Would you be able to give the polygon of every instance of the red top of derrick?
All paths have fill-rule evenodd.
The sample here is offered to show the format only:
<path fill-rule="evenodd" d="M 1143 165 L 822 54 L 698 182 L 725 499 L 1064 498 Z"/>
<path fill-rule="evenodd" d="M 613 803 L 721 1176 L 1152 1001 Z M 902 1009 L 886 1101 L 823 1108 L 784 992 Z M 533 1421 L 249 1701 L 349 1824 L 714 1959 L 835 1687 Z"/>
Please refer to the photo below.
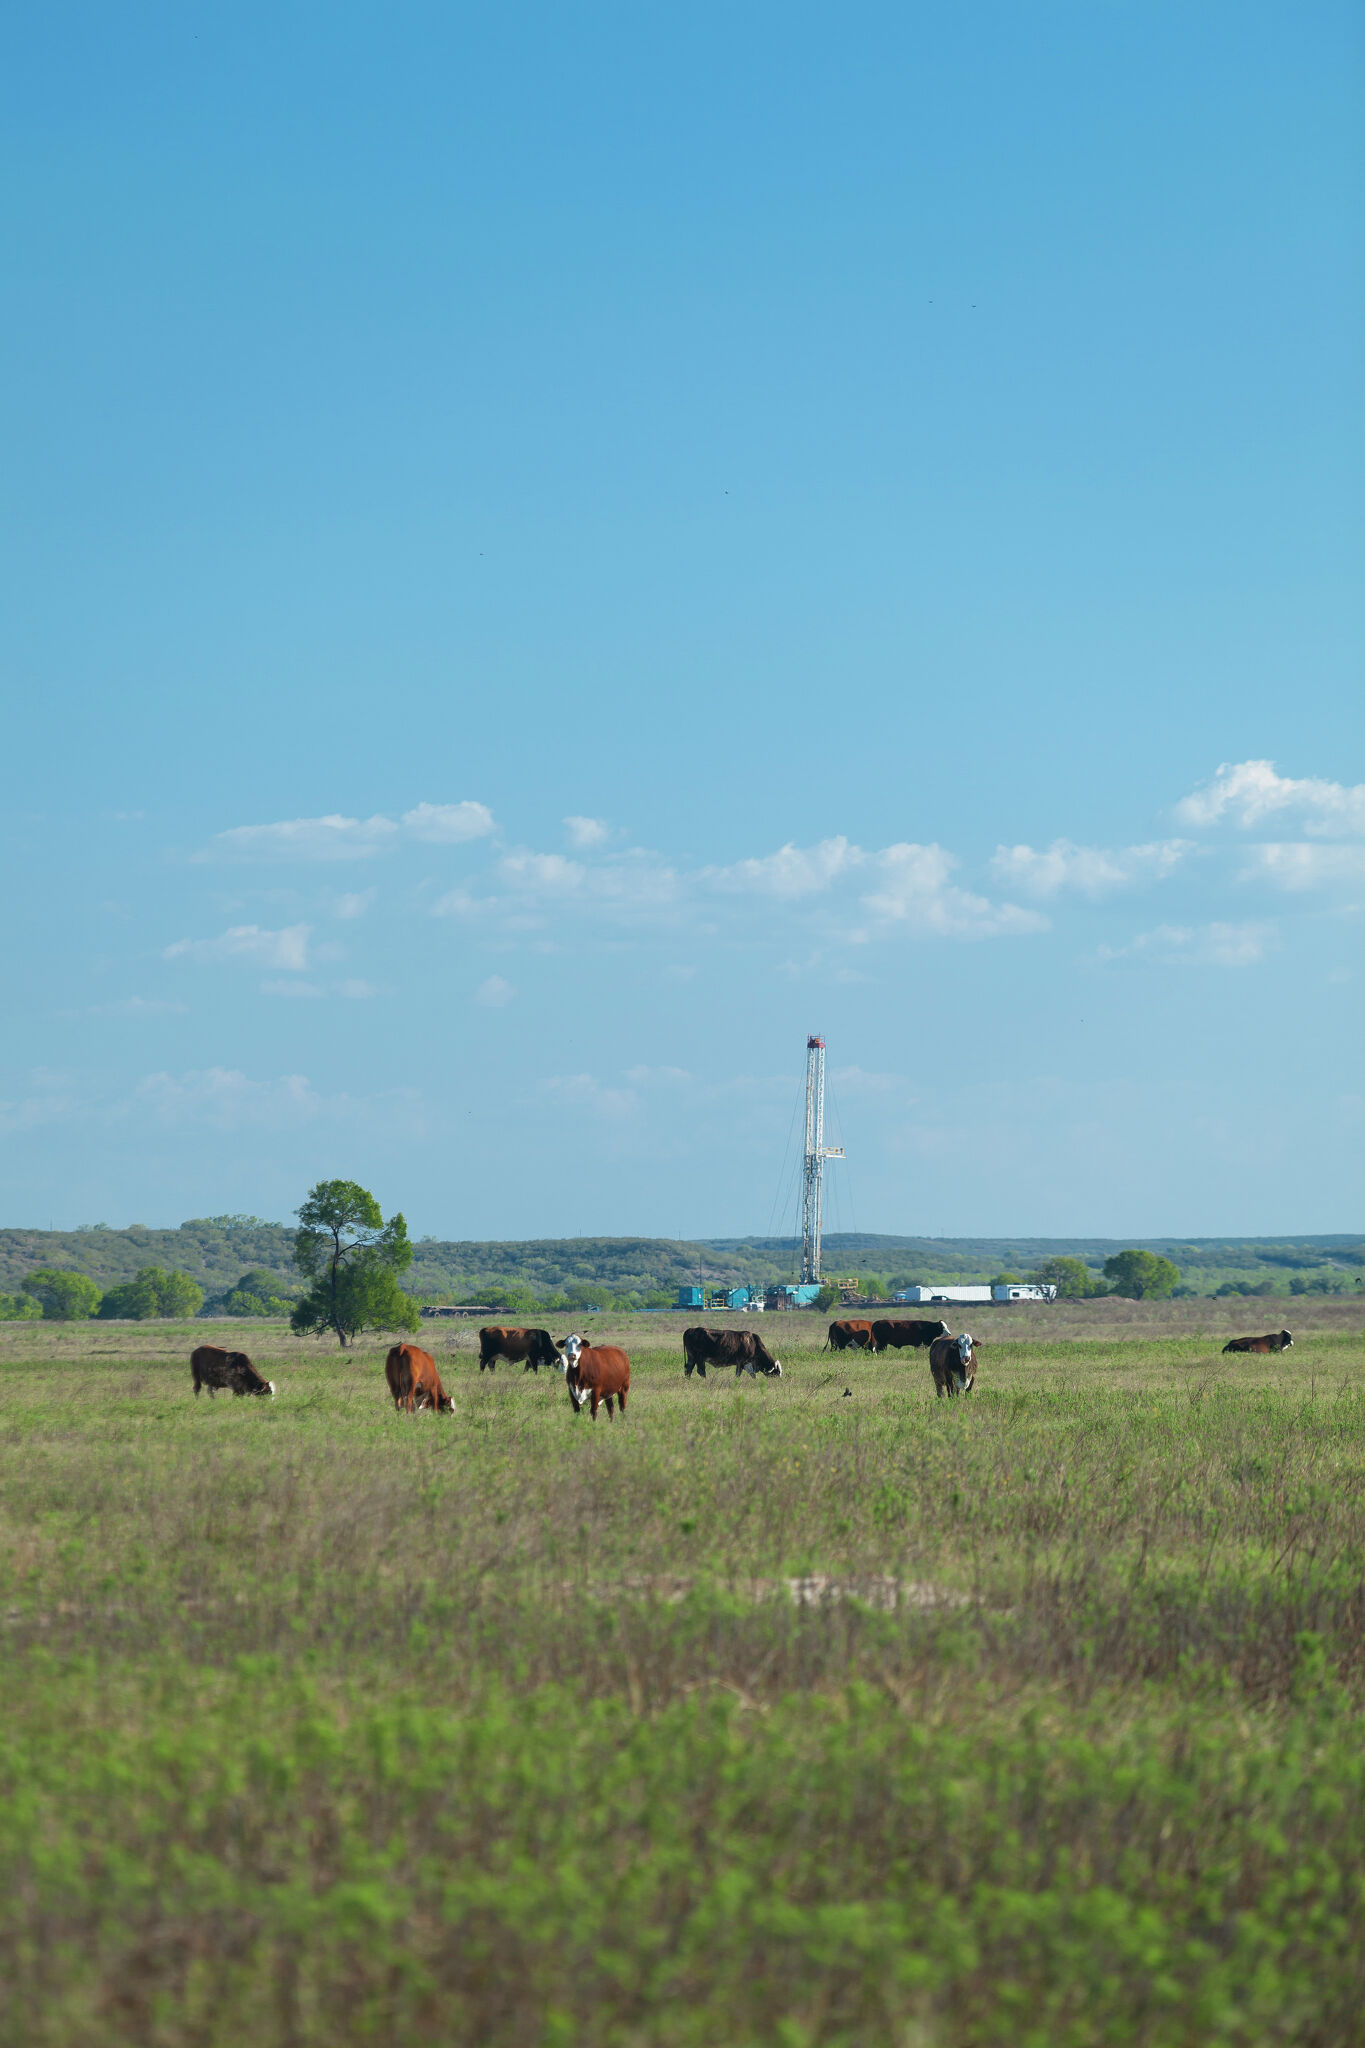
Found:
<path fill-rule="evenodd" d="M 823 1050 L 825 1042 L 820 1038 L 815 1036 L 808 1036 L 807 1049 L 819 1048 Z"/>

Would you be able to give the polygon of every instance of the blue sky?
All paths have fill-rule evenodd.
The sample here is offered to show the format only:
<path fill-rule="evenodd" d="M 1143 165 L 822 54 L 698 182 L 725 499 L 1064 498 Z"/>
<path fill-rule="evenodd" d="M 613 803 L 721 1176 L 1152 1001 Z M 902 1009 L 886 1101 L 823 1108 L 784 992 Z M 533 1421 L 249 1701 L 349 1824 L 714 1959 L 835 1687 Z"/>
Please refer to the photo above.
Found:
<path fill-rule="evenodd" d="M 831 1224 L 895 1232 L 1142 1235 L 1358 1229 L 1365 1182 L 1360 1014 L 1365 858 L 1361 560 L 1362 23 L 1349 5 L 575 6 L 400 5 L 15 9 L 0 27 L 0 198 L 8 313 L 0 328 L 8 938 L 0 1064 L 0 1221 L 158 1223 L 232 1209 L 285 1217 L 317 1177 L 352 1175 L 436 1236 L 761 1232 L 786 1221 L 783 1160 L 808 1030 L 825 1033 L 847 1165 L 831 1170 Z"/>

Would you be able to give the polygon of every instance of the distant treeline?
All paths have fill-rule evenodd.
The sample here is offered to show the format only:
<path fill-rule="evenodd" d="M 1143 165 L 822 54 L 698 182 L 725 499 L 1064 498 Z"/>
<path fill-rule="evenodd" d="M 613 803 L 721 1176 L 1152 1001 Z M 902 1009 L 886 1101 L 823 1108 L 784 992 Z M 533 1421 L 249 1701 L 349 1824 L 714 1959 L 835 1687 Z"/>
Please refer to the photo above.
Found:
<path fill-rule="evenodd" d="M 1105 1293 L 1104 1264 L 1127 1247 L 1149 1251 L 1179 1268 L 1178 1295 L 1353 1292 L 1365 1282 L 1365 1241 L 1358 1235 L 1256 1239 L 1156 1239 L 1125 1247 L 1121 1240 L 939 1239 L 849 1233 L 825 1238 L 825 1273 L 858 1281 L 861 1291 L 873 1297 L 909 1286 L 1030 1278 L 1059 1257 L 1078 1261 L 1093 1280 L 1084 1291 Z M 470 1301 L 507 1309 L 644 1308 L 670 1306 L 683 1284 L 736 1285 L 796 1279 L 800 1246 L 791 1238 L 737 1238 L 700 1241 L 605 1237 L 530 1241 L 417 1241 L 405 1286 L 423 1303 Z M 42 1271 L 86 1276 L 99 1290 L 102 1313 L 195 1313 L 186 1307 L 147 1309 L 149 1300 L 171 1299 L 163 1283 L 176 1275 L 202 1292 L 199 1313 L 286 1313 L 301 1284 L 293 1263 L 294 1227 L 245 1214 L 188 1220 L 176 1230 L 115 1229 L 99 1224 L 69 1232 L 0 1230 L 0 1291 L 17 1305 L 26 1279 Z M 102 1306 L 113 1290 L 131 1288 L 115 1300 L 134 1307 Z"/>

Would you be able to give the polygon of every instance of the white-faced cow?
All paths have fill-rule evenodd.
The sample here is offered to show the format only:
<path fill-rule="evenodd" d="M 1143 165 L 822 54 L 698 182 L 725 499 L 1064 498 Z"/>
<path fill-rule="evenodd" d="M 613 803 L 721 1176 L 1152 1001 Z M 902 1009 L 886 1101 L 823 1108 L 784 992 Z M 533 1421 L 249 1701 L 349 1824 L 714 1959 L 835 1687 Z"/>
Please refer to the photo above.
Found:
<path fill-rule="evenodd" d="M 968 1332 L 955 1337 L 950 1335 L 936 1338 L 930 1346 L 930 1368 L 937 1397 L 970 1393 L 976 1378 L 975 1341 Z"/>
<path fill-rule="evenodd" d="M 1292 1337 L 1286 1329 L 1279 1332 L 1259 1336 L 1234 1338 L 1223 1347 L 1224 1353 L 1279 1353 L 1293 1345 Z"/>
<path fill-rule="evenodd" d="M 624 1416 L 630 1383 L 630 1361 L 624 1350 L 613 1346 L 588 1346 L 576 1334 L 555 1342 L 563 1360 L 566 1380 L 575 1414 L 588 1402 L 594 1422 L 600 1404 L 605 1403 L 609 1417 L 613 1415 L 613 1400 L 617 1401 Z"/>
<path fill-rule="evenodd" d="M 707 1365 L 713 1364 L 722 1369 L 734 1366 L 737 1379 L 745 1370 L 754 1378 L 760 1369 L 768 1377 L 781 1377 L 781 1363 L 769 1352 L 759 1332 L 751 1330 L 717 1330 L 696 1326 L 683 1331 L 685 1374 L 689 1377 L 695 1369 L 701 1378 L 705 1378 Z"/>
<path fill-rule="evenodd" d="M 540 1365 L 559 1367 L 562 1363 L 553 1341 L 547 1330 L 498 1326 L 488 1326 L 480 1329 L 480 1371 L 494 1371 L 499 1358 L 511 1363 L 523 1362 L 524 1369 L 538 1373 Z"/>
<path fill-rule="evenodd" d="M 873 1352 L 878 1353 L 890 1348 L 928 1348 L 937 1337 L 950 1335 L 947 1323 L 941 1320 L 879 1319 L 871 1324 Z"/>
<path fill-rule="evenodd" d="M 206 1388 L 212 1400 L 217 1390 L 228 1390 L 238 1397 L 248 1395 L 275 1396 L 275 1384 L 261 1376 L 246 1354 L 203 1344 L 193 1351 L 191 1361 L 194 1394 L 197 1398 L 202 1388 Z"/>

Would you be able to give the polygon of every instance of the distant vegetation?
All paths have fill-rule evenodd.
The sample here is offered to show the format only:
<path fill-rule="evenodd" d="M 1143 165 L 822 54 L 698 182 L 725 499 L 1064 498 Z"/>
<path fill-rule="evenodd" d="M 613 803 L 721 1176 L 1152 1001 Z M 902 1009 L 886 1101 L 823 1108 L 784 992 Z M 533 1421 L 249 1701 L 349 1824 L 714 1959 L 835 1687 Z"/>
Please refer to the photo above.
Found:
<path fill-rule="evenodd" d="M 832 1278 L 857 1278 L 861 1292 L 874 1300 L 912 1285 L 984 1283 L 1009 1275 L 1052 1281 L 1063 1299 L 1092 1298 L 1113 1292 L 1153 1299 L 1139 1275 L 1147 1258 L 1160 1263 L 1177 1298 L 1356 1293 L 1365 1278 L 1365 1241 L 1348 1235 L 1280 1240 L 1155 1240 L 1127 1247 L 1112 1240 L 953 1240 L 838 1233 L 825 1239 L 825 1270 Z M 680 1285 L 765 1283 L 796 1278 L 799 1248 L 792 1239 L 746 1238 L 698 1242 L 622 1237 L 526 1241 L 417 1241 L 404 1274 L 404 1292 L 420 1303 L 472 1301 L 514 1314 L 671 1307 Z M 222 1215 L 191 1220 L 175 1230 L 112 1229 L 102 1224 L 67 1232 L 0 1231 L 0 1320 L 44 1313 L 24 1284 L 41 1274 L 86 1276 L 104 1297 L 149 1272 L 183 1276 L 203 1291 L 202 1315 L 291 1314 L 304 1290 L 295 1261 L 296 1228 L 249 1215 Z M 134 1312 L 100 1307 L 104 1316 Z"/>

